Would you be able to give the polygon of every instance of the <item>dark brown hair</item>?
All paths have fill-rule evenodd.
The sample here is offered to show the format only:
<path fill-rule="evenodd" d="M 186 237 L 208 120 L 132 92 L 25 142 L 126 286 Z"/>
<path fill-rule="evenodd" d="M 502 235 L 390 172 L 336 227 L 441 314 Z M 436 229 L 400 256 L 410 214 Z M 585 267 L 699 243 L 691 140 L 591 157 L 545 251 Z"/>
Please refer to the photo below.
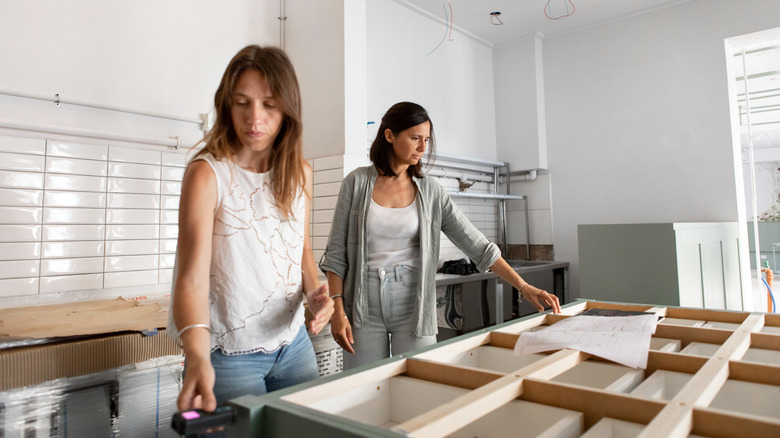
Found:
<path fill-rule="evenodd" d="M 435 154 L 435 143 L 433 123 L 424 108 L 416 103 L 408 102 L 399 102 L 390 107 L 382 118 L 377 134 L 370 148 L 369 158 L 383 175 L 397 176 L 392 168 L 392 144 L 388 142 L 385 136 L 386 129 L 390 129 L 395 136 L 405 130 L 425 122 L 430 122 L 430 138 L 428 144 L 428 165 L 432 162 Z M 421 161 L 413 166 L 409 166 L 407 172 L 411 175 L 419 178 L 423 177 Z"/>
<path fill-rule="evenodd" d="M 214 98 L 216 113 L 215 124 L 202 141 L 207 144 L 195 156 L 210 153 L 218 160 L 231 159 L 242 147 L 235 130 L 231 112 L 236 84 L 243 73 L 250 70 L 258 71 L 265 79 L 274 99 L 283 113 L 283 121 L 272 148 L 269 165 L 272 170 L 271 188 L 277 206 L 286 219 L 292 215 L 293 200 L 305 184 L 303 168 L 301 102 L 299 87 L 294 67 L 285 53 L 280 48 L 249 45 L 238 52 L 231 60 L 224 73 Z"/>

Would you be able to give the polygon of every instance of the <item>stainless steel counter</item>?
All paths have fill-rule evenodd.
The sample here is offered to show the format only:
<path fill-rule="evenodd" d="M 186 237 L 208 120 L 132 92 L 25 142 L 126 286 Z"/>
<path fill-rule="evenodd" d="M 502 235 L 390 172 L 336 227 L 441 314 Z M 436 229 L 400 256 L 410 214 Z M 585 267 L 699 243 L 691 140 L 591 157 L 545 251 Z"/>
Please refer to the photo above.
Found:
<path fill-rule="evenodd" d="M 444 274 L 437 274 L 436 279 L 437 288 L 441 286 L 461 285 L 464 300 L 468 300 L 469 306 L 463 305 L 464 311 L 478 308 L 482 313 L 476 319 L 479 323 L 473 322 L 471 328 L 466 328 L 466 332 L 474 329 L 504 322 L 508 318 L 521 317 L 536 311 L 526 303 L 524 307 L 519 303 L 516 289 L 502 280 L 493 272 L 466 275 Z M 541 261 L 507 260 L 519 275 L 532 284 L 556 295 L 562 305 L 568 302 L 568 262 L 554 261 Z M 512 291 L 511 299 L 512 313 L 505 316 L 504 306 L 507 302 L 505 287 Z M 492 294 L 493 300 L 492 306 L 489 301 Z M 494 315 L 492 319 L 490 309 Z"/>

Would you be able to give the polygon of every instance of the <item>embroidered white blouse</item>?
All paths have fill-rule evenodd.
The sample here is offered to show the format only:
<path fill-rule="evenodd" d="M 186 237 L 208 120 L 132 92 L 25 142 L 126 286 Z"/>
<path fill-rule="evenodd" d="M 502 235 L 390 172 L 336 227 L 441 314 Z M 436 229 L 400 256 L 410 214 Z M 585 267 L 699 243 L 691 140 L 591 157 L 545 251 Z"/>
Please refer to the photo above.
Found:
<path fill-rule="evenodd" d="M 197 158 L 208 162 L 216 174 L 218 198 L 215 216 L 210 273 L 210 298 L 211 350 L 221 349 L 224 354 L 231 355 L 274 351 L 292 342 L 304 322 L 301 263 L 303 251 L 305 203 L 303 192 L 299 193 L 293 204 L 293 215 L 286 221 L 274 204 L 274 199 L 270 188 L 271 172 L 257 173 L 245 170 L 226 160 L 218 161 L 209 153 Z M 168 326 L 170 334 L 177 335 L 172 303 Z M 178 256 L 173 271 L 173 285 L 175 286 L 178 263 Z"/>

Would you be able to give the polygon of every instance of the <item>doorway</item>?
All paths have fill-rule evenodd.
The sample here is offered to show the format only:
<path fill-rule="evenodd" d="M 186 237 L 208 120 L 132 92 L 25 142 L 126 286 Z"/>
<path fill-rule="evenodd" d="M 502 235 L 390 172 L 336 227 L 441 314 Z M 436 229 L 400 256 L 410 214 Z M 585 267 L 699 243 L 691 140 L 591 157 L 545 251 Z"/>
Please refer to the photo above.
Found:
<path fill-rule="evenodd" d="M 748 257 L 743 257 L 743 262 L 751 265 L 753 293 L 742 302 L 745 311 L 767 311 L 772 306 L 762 274 L 758 267 L 768 266 L 772 270 L 780 270 L 780 28 L 727 39 L 726 52 L 730 95 L 738 203 L 740 207 L 739 218 L 745 236 L 742 240 L 748 242 L 747 249 Z"/>

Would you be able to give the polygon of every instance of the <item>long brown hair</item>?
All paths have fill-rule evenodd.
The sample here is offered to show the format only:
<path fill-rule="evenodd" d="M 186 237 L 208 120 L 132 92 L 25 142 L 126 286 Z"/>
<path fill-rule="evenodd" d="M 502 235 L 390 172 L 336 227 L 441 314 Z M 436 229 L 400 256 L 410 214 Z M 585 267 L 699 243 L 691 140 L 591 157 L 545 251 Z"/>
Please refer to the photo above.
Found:
<path fill-rule="evenodd" d="M 241 50 L 233 57 L 224 73 L 214 98 L 216 118 L 213 128 L 207 133 L 202 141 L 207 143 L 194 157 L 210 153 L 218 160 L 232 160 L 232 156 L 239 152 L 242 146 L 235 131 L 231 112 L 236 84 L 244 71 L 256 70 L 264 77 L 273 96 L 284 115 L 280 130 L 274 141 L 269 162 L 272 173 L 271 189 L 277 206 L 286 220 L 291 216 L 293 200 L 300 191 L 305 191 L 302 145 L 302 112 L 300 92 L 296 74 L 293 66 L 286 54 L 280 48 L 249 45 Z"/>

